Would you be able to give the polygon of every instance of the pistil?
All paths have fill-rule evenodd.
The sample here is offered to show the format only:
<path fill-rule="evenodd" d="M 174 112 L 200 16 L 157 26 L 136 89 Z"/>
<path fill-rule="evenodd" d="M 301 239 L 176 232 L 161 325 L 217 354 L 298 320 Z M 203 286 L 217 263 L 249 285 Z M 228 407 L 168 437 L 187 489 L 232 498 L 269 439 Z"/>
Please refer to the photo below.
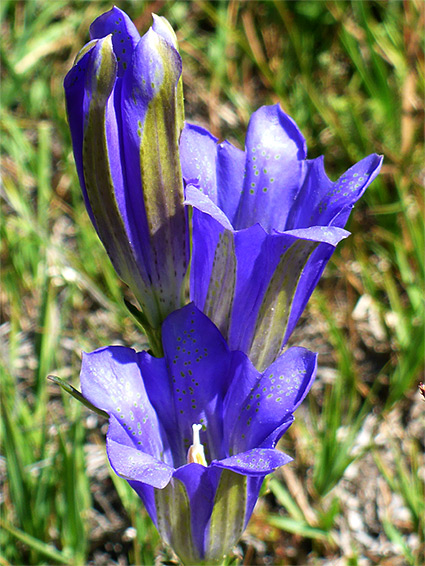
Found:
<path fill-rule="evenodd" d="M 193 442 L 188 451 L 187 458 L 187 463 L 197 463 L 202 465 L 206 467 L 207 465 L 203 446 L 200 441 L 200 431 L 202 428 L 202 424 L 192 424 L 193 436 Z"/>

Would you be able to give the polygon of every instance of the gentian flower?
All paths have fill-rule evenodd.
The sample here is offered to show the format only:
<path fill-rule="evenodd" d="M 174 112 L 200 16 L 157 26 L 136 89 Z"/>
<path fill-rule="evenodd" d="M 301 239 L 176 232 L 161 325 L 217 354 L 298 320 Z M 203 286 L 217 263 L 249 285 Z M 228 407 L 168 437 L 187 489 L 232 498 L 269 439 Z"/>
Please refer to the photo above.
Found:
<path fill-rule="evenodd" d="M 188 243 L 178 142 L 183 125 L 183 101 L 181 77 L 182 64 L 173 30 L 165 18 L 155 16 L 152 28 L 141 38 L 134 25 L 125 13 L 115 7 L 93 22 L 90 29 L 91 41 L 83 48 L 65 79 L 66 103 L 75 159 L 82 190 L 89 215 L 119 276 L 130 286 L 142 308 L 144 325 L 151 341 L 160 341 L 157 335 L 161 323 L 169 313 L 183 305 L 183 283 L 188 261 Z"/>
<path fill-rule="evenodd" d="M 108 414 L 107 453 L 112 467 L 119 476 L 125 478 L 142 499 L 161 535 L 185 564 L 210 563 L 223 557 L 237 541 L 250 518 L 264 477 L 275 469 L 291 461 L 289 456 L 275 449 L 276 443 L 293 421 L 293 413 L 305 397 L 314 379 L 316 368 L 316 355 L 303 348 L 290 348 L 262 373 L 257 371 L 245 354 L 239 351 L 231 351 L 216 326 L 192 303 L 169 315 L 163 324 L 162 335 L 164 358 L 156 358 L 147 353 L 119 346 L 111 346 L 84 355 L 81 373 L 82 392 L 87 401 Z"/>
<path fill-rule="evenodd" d="M 221 143 L 205 129 L 188 124 L 183 131 L 180 144 L 180 157 L 186 189 L 186 203 L 193 207 L 193 248 L 191 278 L 191 300 L 216 323 L 232 348 L 244 351 L 260 370 L 274 360 L 288 340 L 336 245 L 350 234 L 343 229 L 353 206 L 381 169 L 382 157 L 373 154 L 356 164 L 335 182 L 330 181 L 324 170 L 323 157 L 306 161 L 306 143 L 295 122 L 277 106 L 262 107 L 252 115 L 248 128 L 245 152 L 225 141 Z"/>

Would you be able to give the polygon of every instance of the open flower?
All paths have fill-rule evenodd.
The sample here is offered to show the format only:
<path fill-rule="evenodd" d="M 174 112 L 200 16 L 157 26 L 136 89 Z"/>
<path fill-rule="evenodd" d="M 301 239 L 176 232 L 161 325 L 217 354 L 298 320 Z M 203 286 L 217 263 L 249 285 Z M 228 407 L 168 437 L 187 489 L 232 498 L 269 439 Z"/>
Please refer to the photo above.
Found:
<path fill-rule="evenodd" d="M 191 298 L 218 326 L 232 348 L 244 351 L 258 368 L 264 368 L 274 360 L 290 336 L 336 245 L 350 234 L 343 229 L 353 206 L 379 172 L 383 158 L 374 154 L 362 160 L 342 175 L 338 181 L 331 183 L 324 170 L 323 157 L 306 161 L 306 143 L 294 121 L 276 105 L 262 107 L 252 115 L 248 128 L 245 151 L 241 151 L 226 141 L 221 143 L 205 129 L 188 124 L 183 131 L 180 144 L 180 157 L 186 189 L 186 202 L 193 206 L 193 250 L 191 280 Z"/>
<path fill-rule="evenodd" d="M 264 476 L 290 461 L 290 457 L 274 448 L 276 443 L 293 421 L 293 413 L 307 394 L 316 372 L 316 355 L 303 348 L 290 348 L 260 375 L 244 353 L 230 350 L 216 326 L 194 306 L 190 304 L 168 316 L 163 325 L 162 337 L 164 357 L 159 358 L 124 347 L 112 346 L 84 355 L 81 376 L 82 391 L 85 398 L 95 406 L 109 414 L 109 427 L 107 435 L 107 450 L 110 463 L 117 474 L 125 478 L 140 496 L 164 540 L 171 545 L 185 564 L 197 564 L 221 559 L 238 540 L 252 513 Z"/>
<path fill-rule="evenodd" d="M 94 21 L 90 28 L 91 40 L 82 50 L 64 81 L 68 117 L 79 178 L 88 212 L 118 274 L 130 286 L 142 308 L 145 325 L 152 341 L 152 329 L 157 329 L 168 314 L 182 305 L 182 288 L 188 261 L 187 229 L 183 200 L 183 188 L 178 147 L 178 142 L 183 124 L 183 102 L 181 76 L 182 65 L 173 30 L 164 18 L 155 16 L 152 28 L 141 38 L 127 14 L 115 7 Z"/>

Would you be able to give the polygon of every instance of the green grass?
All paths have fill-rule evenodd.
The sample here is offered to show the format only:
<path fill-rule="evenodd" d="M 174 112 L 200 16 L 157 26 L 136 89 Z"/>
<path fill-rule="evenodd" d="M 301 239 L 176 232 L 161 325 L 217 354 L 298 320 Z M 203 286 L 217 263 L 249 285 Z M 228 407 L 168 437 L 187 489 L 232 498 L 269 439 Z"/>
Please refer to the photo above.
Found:
<path fill-rule="evenodd" d="M 331 370 L 330 379 L 321 379 L 281 446 L 296 456 L 291 473 L 276 474 L 269 482 L 270 492 L 248 531 L 267 545 L 263 552 L 245 543 L 246 564 L 260 564 L 265 551 L 278 564 L 292 564 L 342 556 L 346 564 L 358 564 L 365 552 L 361 542 L 349 529 L 349 552 L 338 537 L 347 514 L 346 488 L 353 466 L 366 466 L 382 492 L 377 495 L 379 535 L 406 564 L 419 565 L 424 547 L 423 468 L 423 420 L 416 390 L 424 365 L 424 197 L 420 182 L 424 156 L 423 135 L 424 66 L 422 54 L 424 11 L 420 0 L 406 2 L 284 2 L 120 2 L 143 33 L 150 24 L 151 10 L 167 17 L 177 31 L 183 60 L 187 118 L 209 127 L 220 138 L 227 137 L 242 146 L 250 114 L 261 105 L 277 102 L 296 120 L 307 139 L 310 158 L 324 153 L 328 172 L 333 179 L 366 154 L 377 151 L 385 156 L 382 172 L 353 213 L 349 227 L 353 234 L 336 252 L 294 339 L 309 346 L 304 329 L 319 329 L 320 365 Z M 81 353 L 116 341 L 140 349 L 146 344 L 122 301 L 123 290 L 86 215 L 76 176 L 65 113 L 62 82 L 78 50 L 87 40 L 90 21 L 111 6 L 106 2 L 3 1 L 0 6 L 2 190 L 1 255 L 2 268 L 1 425 L 1 564 L 84 564 L 98 552 L 114 558 L 121 553 L 133 564 L 152 564 L 163 547 L 141 504 L 125 483 L 112 475 L 88 474 L 91 450 L 102 446 L 102 417 L 94 417 L 45 378 L 53 372 L 77 387 Z M 370 306 L 364 318 L 352 314 L 361 299 Z M 403 507 L 403 520 L 397 520 L 391 501 Z M 380 564 L 385 558 L 376 551 L 369 559 Z M 111 510 L 100 496 L 106 493 L 112 502 Z M 137 529 L 137 536 L 127 536 L 130 524 Z M 365 442 L 361 441 L 370 424 L 372 431 Z M 358 498 L 362 488 L 353 488 Z"/>

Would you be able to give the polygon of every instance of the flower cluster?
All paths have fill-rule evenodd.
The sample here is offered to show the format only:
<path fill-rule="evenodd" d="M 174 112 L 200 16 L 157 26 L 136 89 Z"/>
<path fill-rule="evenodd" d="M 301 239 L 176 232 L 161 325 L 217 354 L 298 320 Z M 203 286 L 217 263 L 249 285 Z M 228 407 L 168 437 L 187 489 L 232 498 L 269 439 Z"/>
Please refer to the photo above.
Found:
<path fill-rule="evenodd" d="M 221 559 L 239 539 L 251 515 L 264 477 L 292 459 L 274 447 L 293 421 L 293 414 L 310 389 L 316 370 L 316 354 L 299 347 L 284 348 L 336 245 L 350 234 L 343 229 L 353 206 L 378 173 L 383 159 L 373 154 L 352 167 L 335 183 L 324 172 L 323 159 L 306 160 L 306 142 L 294 121 L 278 105 L 259 108 L 250 119 L 244 152 L 225 141 L 220 143 L 205 129 L 184 122 L 181 61 L 174 32 L 164 18 L 154 16 L 152 27 L 142 38 L 127 15 L 116 7 L 92 22 L 90 42 L 82 49 L 65 80 L 66 103 L 77 171 L 89 215 L 119 276 L 131 289 L 140 306 L 139 317 L 150 342 L 151 354 L 113 345 L 84 355 L 81 373 L 82 392 L 86 401 L 109 416 L 107 451 L 111 466 L 139 494 L 165 542 L 171 545 L 184 564 L 212 563 Z"/>

